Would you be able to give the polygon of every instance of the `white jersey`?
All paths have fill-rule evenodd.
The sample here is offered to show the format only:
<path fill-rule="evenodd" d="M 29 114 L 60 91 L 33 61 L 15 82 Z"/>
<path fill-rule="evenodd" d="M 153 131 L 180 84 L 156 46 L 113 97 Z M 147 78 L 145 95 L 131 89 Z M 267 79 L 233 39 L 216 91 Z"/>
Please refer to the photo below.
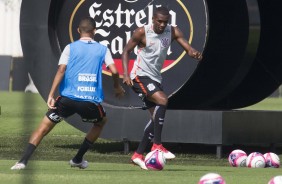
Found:
<path fill-rule="evenodd" d="M 130 75 L 131 79 L 133 79 L 137 76 L 146 76 L 157 82 L 161 83 L 162 79 L 161 72 L 165 58 L 166 60 L 167 51 L 171 43 L 171 26 L 167 25 L 163 33 L 159 34 L 155 33 L 153 29 L 153 25 L 144 25 L 146 41 L 146 46 L 141 48 L 138 48 L 136 61 L 135 59 L 134 64 L 134 65 Z"/>

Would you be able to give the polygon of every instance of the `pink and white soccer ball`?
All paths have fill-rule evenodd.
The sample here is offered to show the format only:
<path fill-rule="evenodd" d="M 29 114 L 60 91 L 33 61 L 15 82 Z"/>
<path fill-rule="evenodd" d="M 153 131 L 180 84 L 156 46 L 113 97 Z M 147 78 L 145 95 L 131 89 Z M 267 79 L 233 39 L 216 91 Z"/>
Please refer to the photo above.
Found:
<path fill-rule="evenodd" d="M 276 176 L 271 179 L 268 183 L 269 184 L 282 184 L 282 175 L 280 176 Z"/>
<path fill-rule="evenodd" d="M 265 164 L 265 159 L 263 155 L 261 153 L 257 152 L 251 152 L 253 153 L 249 154 L 246 160 L 246 163 L 247 167 L 252 168 L 264 168 L 266 163 Z"/>
<path fill-rule="evenodd" d="M 198 183 L 199 184 L 226 184 L 224 178 L 220 175 L 216 173 L 208 173 L 201 177 Z"/>
<path fill-rule="evenodd" d="M 246 167 L 246 164 L 247 154 L 243 151 L 239 149 L 235 149 L 237 150 L 233 150 L 229 155 L 228 160 L 231 166 L 236 167 Z"/>
<path fill-rule="evenodd" d="M 266 167 L 279 168 L 280 166 L 280 160 L 277 154 L 270 152 L 266 153 L 265 152 L 264 156 L 266 163 Z"/>
<path fill-rule="evenodd" d="M 166 161 L 165 156 L 164 158 L 163 152 L 158 150 L 155 150 L 150 152 L 146 155 L 145 159 L 145 163 L 146 167 L 150 170 L 162 170 L 164 168 Z"/>

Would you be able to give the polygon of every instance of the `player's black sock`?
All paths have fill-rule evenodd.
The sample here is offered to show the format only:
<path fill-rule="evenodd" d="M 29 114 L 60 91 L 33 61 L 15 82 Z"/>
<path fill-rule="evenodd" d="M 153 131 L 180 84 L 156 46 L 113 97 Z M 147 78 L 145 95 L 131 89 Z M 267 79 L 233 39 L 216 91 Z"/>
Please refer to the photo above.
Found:
<path fill-rule="evenodd" d="M 154 143 L 157 144 L 161 144 L 161 139 L 162 129 L 164 121 L 166 110 L 166 106 L 162 105 L 158 105 L 155 107 L 154 114 Z"/>
<path fill-rule="evenodd" d="M 78 151 L 76 155 L 72 160 L 74 161 L 72 162 L 78 163 L 82 162 L 83 157 L 84 155 L 93 144 L 93 143 L 88 140 L 85 138 Z"/>
<path fill-rule="evenodd" d="M 147 124 L 144 130 L 144 133 L 141 141 L 136 151 L 137 153 L 142 154 L 144 153 L 147 147 L 150 143 L 154 136 L 153 134 L 154 128 L 152 120 L 150 120 Z"/>
<path fill-rule="evenodd" d="M 20 160 L 19 163 L 23 163 L 23 164 L 27 165 L 28 161 L 30 157 L 33 153 L 36 148 L 36 146 L 30 143 L 28 143 L 28 144 L 24 153 L 24 154 Z"/>

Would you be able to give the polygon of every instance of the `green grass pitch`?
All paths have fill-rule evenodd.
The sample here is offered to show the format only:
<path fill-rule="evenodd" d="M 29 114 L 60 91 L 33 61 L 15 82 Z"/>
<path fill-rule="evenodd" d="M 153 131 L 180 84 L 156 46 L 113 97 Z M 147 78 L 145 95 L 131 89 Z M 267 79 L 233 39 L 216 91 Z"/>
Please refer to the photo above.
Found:
<path fill-rule="evenodd" d="M 123 154 L 123 143 L 100 139 L 94 146 L 85 156 L 90 163 L 88 168 L 84 170 L 72 168 L 68 165 L 68 161 L 73 157 L 84 137 L 83 133 L 64 122 L 60 123 L 43 141 L 36 151 L 28 165 L 26 170 L 16 171 L 11 171 L 10 168 L 19 158 L 24 149 L 29 136 L 32 130 L 36 127 L 43 116 L 47 108 L 44 102 L 38 94 L 26 94 L 19 92 L 0 92 L 0 102 L 1 110 L 0 121 L 1 125 L 0 132 L 0 183 L 7 184 L 70 184 L 75 183 L 88 184 L 124 184 L 141 183 L 139 184 L 156 183 L 197 184 L 201 176 L 207 173 L 212 172 L 218 173 L 225 179 L 227 184 L 267 184 L 272 177 L 278 175 L 282 175 L 282 169 L 264 168 L 257 169 L 243 168 L 234 168 L 229 165 L 227 159 L 228 151 L 225 152 L 222 159 L 215 158 L 215 148 L 207 146 L 189 145 L 184 145 L 186 149 L 179 149 L 172 145 L 167 145 L 175 150 L 177 158 L 167 162 L 163 171 L 144 171 L 129 163 L 131 154 L 127 155 Z M 282 99 L 267 99 L 260 103 L 244 109 L 273 110 L 281 110 L 282 106 Z M 268 149 L 264 147 L 259 149 L 266 151 Z M 131 148 L 135 148 L 137 144 L 133 144 Z"/>

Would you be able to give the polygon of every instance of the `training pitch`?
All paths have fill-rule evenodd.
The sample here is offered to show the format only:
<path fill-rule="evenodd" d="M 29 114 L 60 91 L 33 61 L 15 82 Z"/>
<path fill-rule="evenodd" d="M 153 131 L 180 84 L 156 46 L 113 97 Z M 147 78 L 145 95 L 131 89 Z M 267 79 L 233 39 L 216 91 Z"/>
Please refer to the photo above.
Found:
<path fill-rule="evenodd" d="M 226 180 L 227 184 L 266 184 L 274 176 L 282 174 L 282 168 L 275 169 L 267 168 L 256 169 L 244 168 L 234 168 L 229 165 L 227 158 L 229 151 L 236 148 L 240 148 L 249 153 L 252 151 L 259 151 L 264 152 L 268 151 L 268 147 L 249 146 L 239 147 L 226 147 L 225 151 L 222 159 L 217 159 L 215 153 L 215 148 L 210 146 L 187 144 L 188 145 L 168 144 L 166 145 L 169 149 L 176 153 L 177 159 L 167 162 L 163 171 L 144 171 L 129 163 L 130 157 L 137 144 L 132 142 L 131 147 L 131 153 L 128 155 L 123 154 L 123 143 L 100 139 L 86 155 L 84 158 L 90 162 L 89 167 L 84 170 L 69 167 L 68 162 L 76 152 L 80 144 L 84 137 L 83 133 L 64 122 L 60 123 L 42 142 L 36 151 L 26 169 L 27 170 L 15 171 L 9 169 L 19 158 L 24 149 L 29 136 L 32 131 L 38 124 L 47 109 L 45 103 L 38 94 L 28 94 L 17 92 L 0 92 L 0 99 L 1 111 L 0 120 L 1 124 L 0 135 L 0 183 L 19 184 L 19 183 L 28 184 L 54 184 L 85 183 L 108 184 L 157 183 L 177 183 L 197 184 L 201 176 L 207 173 L 214 172 L 219 174 Z M 256 109 L 279 110 L 282 103 L 280 99 L 269 99 L 264 102 L 255 106 L 249 107 L 249 109 Z M 281 149 L 279 146 L 277 152 L 281 159 Z"/>

